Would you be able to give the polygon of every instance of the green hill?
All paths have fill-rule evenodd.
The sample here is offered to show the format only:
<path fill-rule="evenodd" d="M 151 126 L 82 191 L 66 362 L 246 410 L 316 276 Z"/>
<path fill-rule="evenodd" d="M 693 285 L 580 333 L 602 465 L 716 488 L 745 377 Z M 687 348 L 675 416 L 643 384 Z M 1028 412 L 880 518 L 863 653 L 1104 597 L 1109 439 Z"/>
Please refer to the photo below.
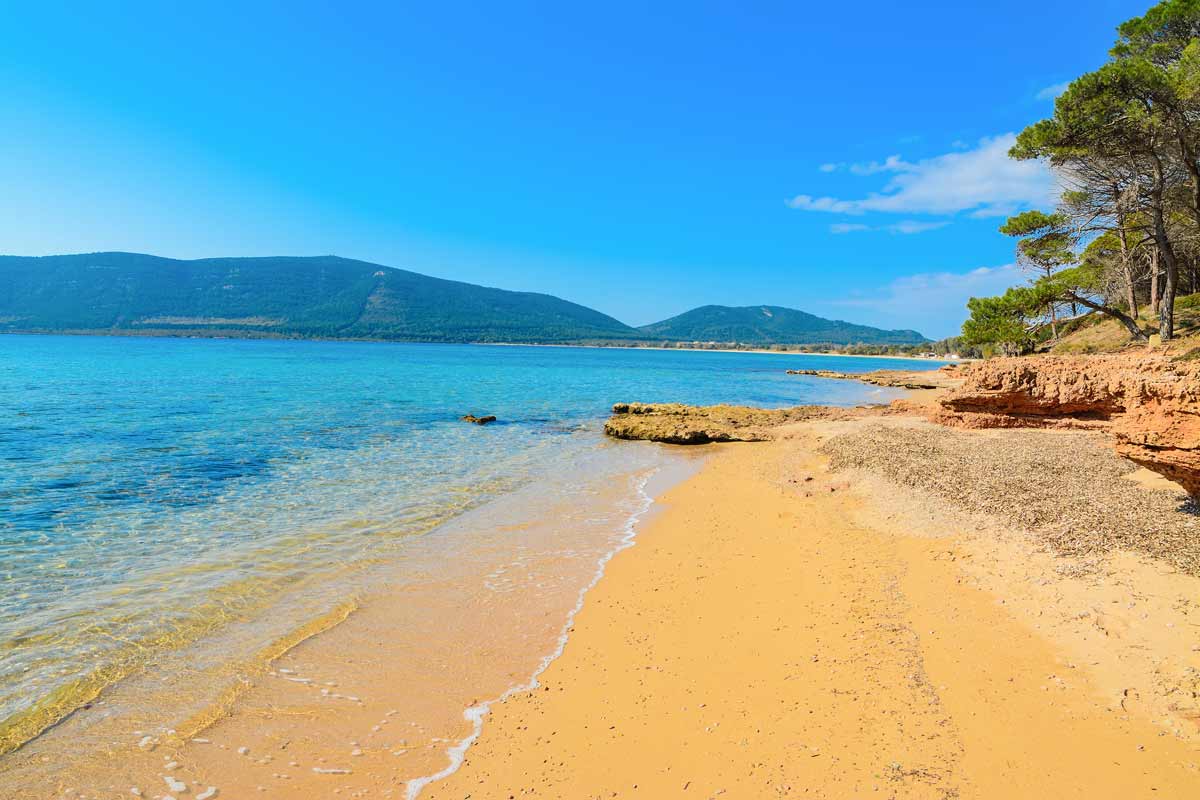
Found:
<path fill-rule="evenodd" d="M 711 305 L 697 308 L 666 320 L 637 329 L 644 338 L 654 340 L 698 342 L 733 342 L 756 345 L 785 344 L 899 344 L 908 345 L 929 341 L 918 332 L 910 330 L 886 330 L 827 319 L 793 309 L 770 306 L 732 307 Z"/>
<path fill-rule="evenodd" d="M 114 252 L 40 257 L 0 256 L 0 331 L 58 331 L 179 333 L 365 338 L 452 342 L 556 342 L 637 338 L 637 332 L 609 315 L 548 295 L 487 288 L 339 257 L 217 258 L 185 261 L 146 255 Z"/>
<path fill-rule="evenodd" d="M 545 294 L 508 291 L 430 277 L 403 270 L 335 256 L 200 259 L 187 261 L 140 254 L 112 252 L 38 257 L 0 256 L 0 332 L 79 332 L 393 339 L 403 341 L 548 343 L 625 341 L 736 342 L 748 345 L 789 344 L 917 344 L 927 341 L 916 331 L 889 331 L 827 319 L 774 305 L 739 308 L 705 306 L 637 330 L 595 310 Z"/>

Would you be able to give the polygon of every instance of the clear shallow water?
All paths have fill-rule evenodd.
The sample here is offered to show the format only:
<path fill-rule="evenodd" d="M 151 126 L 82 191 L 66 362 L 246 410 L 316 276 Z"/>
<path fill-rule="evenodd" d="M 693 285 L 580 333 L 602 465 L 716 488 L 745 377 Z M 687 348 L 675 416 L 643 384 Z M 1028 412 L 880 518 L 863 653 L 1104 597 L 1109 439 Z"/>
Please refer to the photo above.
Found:
<path fill-rule="evenodd" d="M 540 480 L 560 493 L 604 445 L 600 427 L 611 403 L 622 400 L 739 403 L 775 407 L 807 403 L 846 404 L 887 401 L 896 393 L 853 383 L 785 375 L 785 369 L 811 367 L 863 372 L 896 364 L 885 359 L 842 359 L 768 354 L 319 342 L 0 336 L 0 678 L 0 750 L 134 670 L 153 652 L 178 648 L 250 623 L 289 589 L 312 587 L 307 605 L 293 608 L 297 624 L 333 604 L 344 587 L 332 577 L 399 556 L 414 539 L 466 511 Z M 496 414 L 501 422 L 483 429 L 457 420 L 463 413 Z M 629 471 L 648 468 L 644 448 L 629 450 Z M 609 447 L 603 463 L 611 471 L 621 449 Z"/>

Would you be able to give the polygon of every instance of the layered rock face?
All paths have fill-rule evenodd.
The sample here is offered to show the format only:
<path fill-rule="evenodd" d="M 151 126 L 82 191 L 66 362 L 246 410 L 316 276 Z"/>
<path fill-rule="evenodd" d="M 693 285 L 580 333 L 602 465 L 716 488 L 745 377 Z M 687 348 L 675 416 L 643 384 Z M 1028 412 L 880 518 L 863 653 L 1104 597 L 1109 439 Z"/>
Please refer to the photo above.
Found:
<path fill-rule="evenodd" d="M 1200 497 L 1200 363 L 1172 361 L 1164 355 L 1139 353 L 1104 356 L 1045 357 L 996 359 L 973 364 L 964 370 L 965 382 L 941 399 L 942 410 L 934 416 L 939 422 L 965 427 L 1061 426 L 1102 428 L 1112 433 L 1119 454 L 1176 482 L 1195 497 Z"/>

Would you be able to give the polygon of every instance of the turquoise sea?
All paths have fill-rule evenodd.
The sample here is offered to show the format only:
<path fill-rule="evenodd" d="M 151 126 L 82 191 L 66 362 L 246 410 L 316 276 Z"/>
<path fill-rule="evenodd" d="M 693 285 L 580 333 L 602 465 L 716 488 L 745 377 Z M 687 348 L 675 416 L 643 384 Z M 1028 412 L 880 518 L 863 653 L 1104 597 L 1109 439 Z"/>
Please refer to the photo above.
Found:
<path fill-rule="evenodd" d="M 630 400 L 745 404 L 774 407 L 813 403 L 845 405 L 889 401 L 899 393 L 855 383 L 785 375 L 790 367 L 862 372 L 892 366 L 937 368 L 939 363 L 752 353 L 338 342 L 33 336 L 0 336 L 0 702 L 0 754 L 13 749 L 68 712 L 99 697 L 161 654 L 257 625 L 268 608 L 281 631 L 327 611 L 355 589 L 354 574 L 396 559 L 434 530 L 452 543 L 454 518 L 509 497 L 568 493 L 589 476 L 650 470 L 666 448 L 607 443 L 601 429 L 611 403 Z M 280 620 L 279 599 L 299 587 L 305 600 L 287 605 L 292 619 Z M 494 414 L 500 421 L 484 428 L 459 421 L 465 413 Z M 520 513 L 537 514 L 536 503 L 520 503 Z"/>

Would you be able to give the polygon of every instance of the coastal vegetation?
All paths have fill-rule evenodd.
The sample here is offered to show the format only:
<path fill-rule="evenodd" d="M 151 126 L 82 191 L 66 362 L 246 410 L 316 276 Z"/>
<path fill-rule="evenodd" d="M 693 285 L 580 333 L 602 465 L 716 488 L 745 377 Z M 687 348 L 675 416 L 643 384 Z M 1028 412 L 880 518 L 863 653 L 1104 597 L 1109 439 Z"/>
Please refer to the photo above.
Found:
<path fill-rule="evenodd" d="M 1007 220 L 1000 231 L 1018 239 L 1017 260 L 1031 275 L 1031 280 L 997 297 L 971 298 L 962 333 L 967 344 L 1008 355 L 1025 353 L 1058 340 L 1065 324 L 1086 315 L 1099 315 L 1121 325 L 1130 341 L 1148 341 L 1153 334 L 1165 343 L 1176 337 L 1177 298 L 1200 292 L 1200 1 L 1166 0 L 1118 27 L 1118 37 L 1104 65 L 1075 79 L 1056 100 L 1054 115 L 1022 130 L 1008 155 L 1019 160 L 1039 160 L 1048 164 L 1063 189 L 1056 209 L 1026 211 Z"/>
<path fill-rule="evenodd" d="M 806 345 L 827 347 L 920 345 L 928 341 L 917 331 L 890 331 L 833 320 L 778 306 L 739 308 L 707 306 L 656 324 L 635 328 L 595 310 L 550 295 L 488 288 L 336 256 L 202 259 L 186 261 L 132 253 L 99 253 L 39 257 L 0 256 L 0 332 L 53 332 L 193 336 L 371 339 L 423 342 L 582 344 L 719 348 Z"/>

